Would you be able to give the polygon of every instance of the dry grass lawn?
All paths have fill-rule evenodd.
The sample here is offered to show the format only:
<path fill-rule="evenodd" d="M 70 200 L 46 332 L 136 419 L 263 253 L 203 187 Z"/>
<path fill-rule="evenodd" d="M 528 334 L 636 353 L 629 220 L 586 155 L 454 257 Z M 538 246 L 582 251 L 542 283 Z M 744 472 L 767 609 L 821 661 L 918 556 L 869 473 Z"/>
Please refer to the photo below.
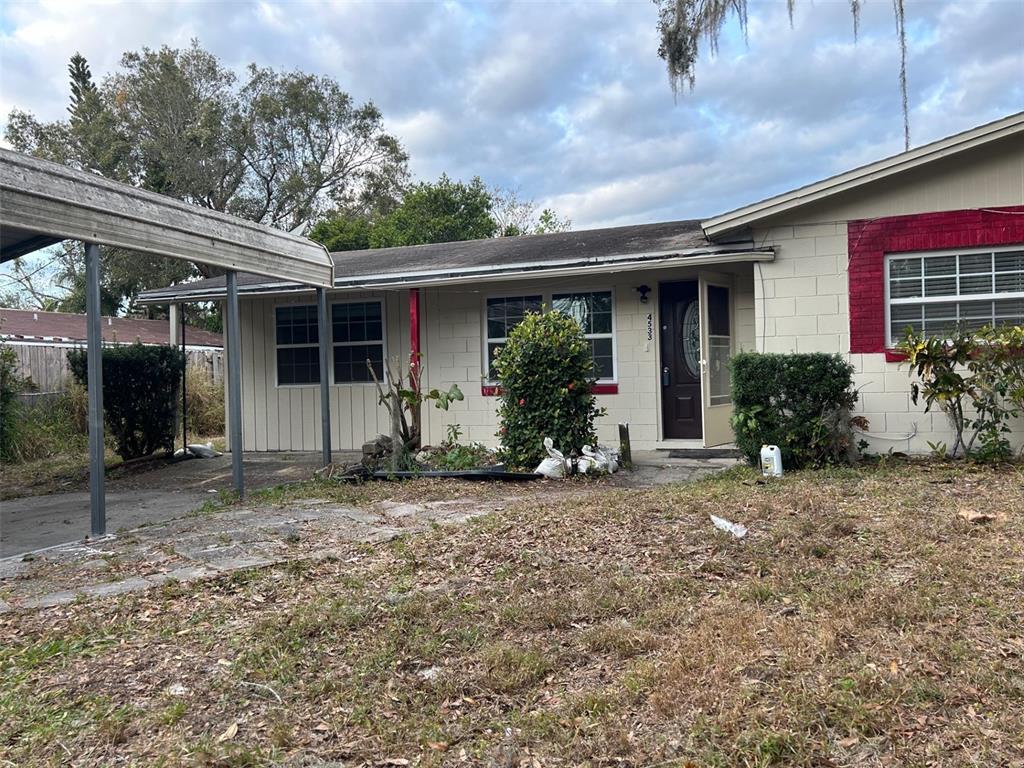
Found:
<path fill-rule="evenodd" d="M 585 485 L 571 495 L 532 494 L 496 516 L 377 547 L 359 547 L 333 561 L 292 565 L 110 601 L 0 617 L 0 764 L 22 765 L 336 765 L 652 766 L 1022 766 L 1024 738 L 1024 468 L 892 463 L 862 469 L 793 474 L 770 485 L 755 485 L 748 469 L 689 485 L 638 491 Z M 738 541 L 710 526 L 709 511 L 749 526 L 748 538 Z"/>

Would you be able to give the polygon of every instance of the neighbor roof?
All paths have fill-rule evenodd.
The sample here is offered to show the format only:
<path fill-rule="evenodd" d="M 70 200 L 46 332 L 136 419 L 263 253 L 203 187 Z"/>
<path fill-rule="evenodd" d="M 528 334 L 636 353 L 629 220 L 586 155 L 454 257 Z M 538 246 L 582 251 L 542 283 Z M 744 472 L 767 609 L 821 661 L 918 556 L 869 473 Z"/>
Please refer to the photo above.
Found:
<path fill-rule="evenodd" d="M 625 269 L 673 260 L 701 263 L 702 258 L 753 254 L 751 258 L 773 258 L 770 249 L 753 250 L 749 241 L 729 243 L 711 243 L 704 235 L 699 220 L 686 220 L 557 233 L 339 252 L 332 253 L 336 288 L 347 288 L 430 285 L 486 279 L 510 278 L 539 273 L 547 275 L 563 270 L 575 273 L 587 269 Z M 141 293 L 139 301 L 152 304 L 182 299 L 221 298 L 224 293 L 225 278 L 218 277 Z M 270 281 L 255 275 L 239 274 L 239 291 L 258 292 L 303 288 L 283 281 Z"/>
<path fill-rule="evenodd" d="M 79 314 L 0 308 L 0 337 L 9 341 L 21 341 L 39 343 L 85 343 L 87 339 L 87 315 Z M 101 317 L 102 338 L 104 342 L 132 343 L 139 341 L 144 344 L 167 344 L 169 340 L 169 321 L 118 317 Z M 207 330 L 186 326 L 185 341 L 187 346 L 199 346 L 221 348 L 223 344 L 221 335 Z"/>
<path fill-rule="evenodd" d="M 763 200 L 708 219 L 703 222 L 703 230 L 709 238 L 716 239 L 747 227 L 758 221 L 809 203 L 877 181 L 937 159 L 954 155 L 1009 136 L 1024 135 L 1024 111 L 887 158 Z"/>
<path fill-rule="evenodd" d="M 185 259 L 230 270 L 240 270 L 322 286 L 330 285 L 331 261 L 323 246 L 301 237 L 117 182 L 97 175 L 0 148 L 0 263 L 70 238 L 155 255 Z"/>

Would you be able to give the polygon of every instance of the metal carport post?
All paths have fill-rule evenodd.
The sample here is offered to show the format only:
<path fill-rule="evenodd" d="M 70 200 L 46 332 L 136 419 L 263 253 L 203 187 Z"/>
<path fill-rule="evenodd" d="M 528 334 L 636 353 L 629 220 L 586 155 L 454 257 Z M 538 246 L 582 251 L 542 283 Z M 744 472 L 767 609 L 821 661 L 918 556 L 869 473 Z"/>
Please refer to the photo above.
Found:
<path fill-rule="evenodd" d="M 228 302 L 230 436 L 235 489 L 243 493 L 240 358 L 237 270 L 322 288 L 333 286 L 333 263 L 325 248 L 304 238 L 106 179 L 101 176 L 0 148 L 0 264 L 68 239 L 83 242 L 86 253 L 87 335 L 91 533 L 97 537 L 106 531 L 103 447 L 102 340 L 100 301 L 100 245 L 205 264 L 226 270 L 231 291 Z"/>

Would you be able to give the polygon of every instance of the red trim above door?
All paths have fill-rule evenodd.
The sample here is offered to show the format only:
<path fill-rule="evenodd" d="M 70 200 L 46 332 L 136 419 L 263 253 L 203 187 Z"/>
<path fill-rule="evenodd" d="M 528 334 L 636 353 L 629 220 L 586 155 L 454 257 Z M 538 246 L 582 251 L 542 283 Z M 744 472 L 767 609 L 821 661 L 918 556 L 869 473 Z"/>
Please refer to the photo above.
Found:
<path fill-rule="evenodd" d="M 888 359 L 899 359 L 898 355 L 885 348 L 885 293 L 884 256 L 893 253 L 1024 244 L 1024 205 L 995 208 L 960 210 L 852 221 L 848 222 L 850 353 L 887 353 Z"/>

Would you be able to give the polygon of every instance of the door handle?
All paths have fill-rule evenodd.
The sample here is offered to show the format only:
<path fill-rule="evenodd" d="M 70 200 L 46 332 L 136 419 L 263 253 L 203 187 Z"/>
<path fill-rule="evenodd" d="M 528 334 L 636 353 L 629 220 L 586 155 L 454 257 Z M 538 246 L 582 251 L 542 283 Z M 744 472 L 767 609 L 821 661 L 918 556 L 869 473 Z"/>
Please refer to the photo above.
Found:
<path fill-rule="evenodd" d="M 670 368 L 666 365 L 662 370 L 662 386 L 667 387 L 671 386 L 671 379 Z"/>

